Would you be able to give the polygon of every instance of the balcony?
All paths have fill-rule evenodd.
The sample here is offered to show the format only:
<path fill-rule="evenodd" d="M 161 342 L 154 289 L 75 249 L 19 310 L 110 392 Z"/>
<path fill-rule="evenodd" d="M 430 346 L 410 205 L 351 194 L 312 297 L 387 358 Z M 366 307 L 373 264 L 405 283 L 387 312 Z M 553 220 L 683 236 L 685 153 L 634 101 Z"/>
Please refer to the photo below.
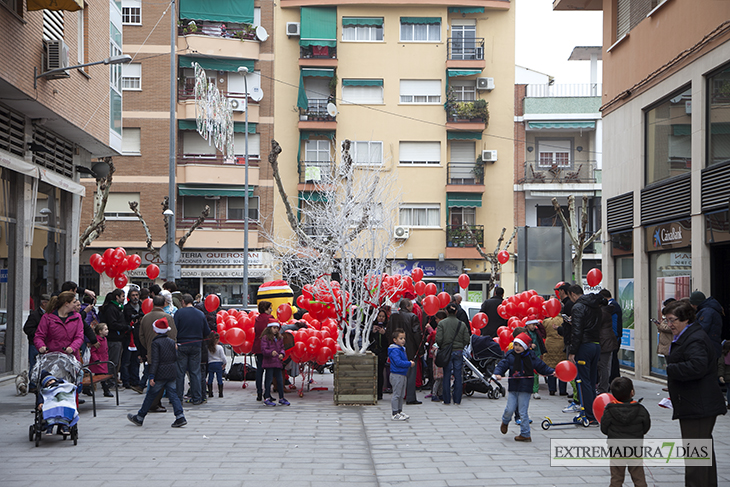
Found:
<path fill-rule="evenodd" d="M 528 84 L 526 87 L 526 98 L 545 98 L 566 97 L 570 98 L 591 97 L 600 97 L 602 92 L 602 85 L 599 83 L 576 83 L 572 84 Z"/>
<path fill-rule="evenodd" d="M 329 114 L 327 110 L 327 105 L 331 102 L 327 99 L 308 99 L 308 109 L 300 109 L 300 121 L 336 122 L 336 117 Z"/>
<path fill-rule="evenodd" d="M 221 154 L 213 155 L 178 154 L 177 159 L 176 178 L 178 184 L 193 183 L 216 184 L 229 184 L 245 180 L 245 172 L 244 157 L 239 156 L 231 159 L 225 159 Z M 249 158 L 249 186 L 259 186 L 259 160 Z"/>
<path fill-rule="evenodd" d="M 596 162 L 594 161 L 575 162 L 569 165 L 561 166 L 554 164 L 550 166 L 542 165 L 534 161 L 526 161 L 525 166 L 524 177 L 518 179 L 518 184 L 593 184 L 598 183 L 597 177 Z"/>
<path fill-rule="evenodd" d="M 476 248 L 478 242 L 480 248 L 484 246 L 484 225 L 447 225 L 446 230 L 446 248 Z"/>
<path fill-rule="evenodd" d="M 485 43 L 484 38 L 448 38 L 447 43 L 447 55 L 446 68 L 473 68 L 484 69 L 486 66 L 485 55 Z"/>
<path fill-rule="evenodd" d="M 180 54 L 192 53 L 215 56 L 220 56 L 232 58 L 259 59 L 260 46 L 256 36 L 256 27 L 249 24 L 211 22 L 185 19 L 178 27 L 178 36 L 184 38 L 177 41 L 186 47 L 186 51 Z"/>
<path fill-rule="evenodd" d="M 337 47 L 319 46 L 300 46 L 300 53 L 299 66 L 316 67 L 331 67 L 336 68 L 338 64 L 337 55 Z"/>
<path fill-rule="evenodd" d="M 299 180 L 299 184 L 319 185 L 324 184 L 331 180 L 333 175 L 333 166 L 332 162 L 308 161 L 300 161 L 298 166 Z"/>
<path fill-rule="evenodd" d="M 484 192 L 484 163 L 465 163 L 449 162 L 447 166 L 447 192 Z"/>
<path fill-rule="evenodd" d="M 194 96 L 194 90 L 191 88 L 181 88 L 178 90 L 177 119 L 196 119 L 196 106 Z M 234 92 L 221 92 L 221 94 L 233 100 L 236 100 L 239 108 L 235 108 L 233 112 L 233 118 L 234 122 L 245 122 L 245 112 L 243 111 L 245 94 Z M 249 123 L 259 123 L 259 118 L 260 108 L 259 103 L 253 100 L 249 96 L 248 103 L 248 119 Z"/>
<path fill-rule="evenodd" d="M 467 101 L 463 101 L 447 100 L 445 107 L 447 118 L 447 130 L 480 131 L 485 130 L 489 120 L 489 115 L 488 104 L 485 100 Z"/>

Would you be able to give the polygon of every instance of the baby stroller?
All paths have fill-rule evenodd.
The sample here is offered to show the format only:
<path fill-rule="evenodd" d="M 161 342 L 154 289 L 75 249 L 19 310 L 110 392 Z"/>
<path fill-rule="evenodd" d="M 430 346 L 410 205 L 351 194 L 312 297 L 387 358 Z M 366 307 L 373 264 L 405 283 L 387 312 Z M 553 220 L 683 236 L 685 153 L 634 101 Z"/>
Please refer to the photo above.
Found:
<path fill-rule="evenodd" d="M 464 395 L 471 396 L 475 392 L 485 393 L 489 398 L 498 399 L 506 394 L 504 387 L 493 377 L 493 371 L 499 361 L 503 358 L 503 354 L 498 344 L 493 341 L 491 337 L 485 336 L 471 335 L 470 343 L 464 350 L 463 389 Z"/>
<path fill-rule="evenodd" d="M 55 426 L 58 434 L 62 435 L 64 441 L 69 435 L 75 446 L 78 440 L 78 429 L 77 424 L 79 416 L 77 407 L 78 393 L 83 377 L 82 366 L 73 356 L 58 352 L 53 352 L 37 356 L 37 361 L 31 373 L 32 381 L 38 385 L 36 392 L 36 406 L 33 411 L 35 419 L 33 424 L 29 426 L 29 441 L 35 441 L 35 447 L 39 446 L 42 436 L 46 433 L 50 434 Z"/>

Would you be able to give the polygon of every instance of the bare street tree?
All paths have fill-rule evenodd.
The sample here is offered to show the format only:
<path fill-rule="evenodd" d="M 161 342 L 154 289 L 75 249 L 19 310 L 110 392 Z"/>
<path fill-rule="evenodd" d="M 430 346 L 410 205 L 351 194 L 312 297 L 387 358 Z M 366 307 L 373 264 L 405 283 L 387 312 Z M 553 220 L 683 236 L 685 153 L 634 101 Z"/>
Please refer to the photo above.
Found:
<path fill-rule="evenodd" d="M 600 228 L 590 236 L 587 230 L 588 222 L 588 213 L 587 209 L 588 201 L 588 197 L 584 195 L 582 201 L 580 220 L 580 224 L 578 224 L 579 215 L 575 206 L 575 197 L 571 194 L 568 198 L 568 215 L 571 221 L 567 221 L 559 204 L 556 198 L 552 198 L 552 203 L 570 238 L 574 249 L 574 254 L 572 260 L 573 274 L 575 282 L 582 283 L 582 260 L 585 249 L 590 245 L 600 236 L 601 230 Z"/>

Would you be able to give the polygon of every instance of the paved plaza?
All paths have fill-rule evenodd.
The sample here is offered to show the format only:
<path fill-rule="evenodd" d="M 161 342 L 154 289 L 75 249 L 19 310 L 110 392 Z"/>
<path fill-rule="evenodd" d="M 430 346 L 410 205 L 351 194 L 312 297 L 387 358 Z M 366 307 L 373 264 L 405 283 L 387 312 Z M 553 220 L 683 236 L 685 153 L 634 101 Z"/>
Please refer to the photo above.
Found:
<path fill-rule="evenodd" d="M 465 398 L 460 406 L 433 403 L 418 394 L 424 404 L 404 407 L 411 418 L 406 422 L 391 421 L 389 395 L 376 406 L 336 407 L 332 401 L 332 376 L 315 374 L 313 387 L 328 387 L 326 391 L 307 391 L 301 399 L 296 393 L 287 394 L 292 406 L 268 408 L 255 400 L 255 387 L 241 388 L 241 383 L 225 382 L 224 399 L 212 398 L 205 405 L 186 408 L 187 427 L 172 429 L 173 413 L 148 415 L 143 428 L 127 422 L 126 414 L 138 410 L 144 396 L 122 389 L 118 408 L 111 398 L 99 398 L 97 418 L 92 417 L 90 397 L 81 408 L 78 446 L 57 437 L 44 437 L 38 449 L 28 439 L 28 427 L 32 422 L 33 396 L 17 397 L 11 380 L 0 384 L 0 483 L 4 487 L 43 485 L 85 487 L 200 486 L 341 486 L 415 486 L 424 487 L 502 485 L 553 486 L 587 484 L 596 486 L 609 484 L 609 468 L 549 467 L 550 438 L 602 438 L 598 427 L 556 427 L 544 432 L 538 423 L 547 414 L 555 420 L 571 417 L 559 411 L 568 403 L 562 396 L 548 396 L 545 385 L 541 385 L 542 400 L 531 400 L 532 444 L 513 441 L 520 428 L 511 423 L 508 435 L 499 434 L 500 419 L 506 399 L 492 400 L 479 393 Z M 680 438 L 679 423 L 671 420 L 671 412 L 656 405 L 663 396 L 661 385 L 635 381 L 637 398 L 643 397 L 653 421 L 649 437 Z M 720 485 L 730 485 L 730 415 L 719 417 L 714 433 Z M 647 468 L 649 486 L 683 486 L 683 468 Z M 627 474 L 626 485 L 632 485 Z"/>

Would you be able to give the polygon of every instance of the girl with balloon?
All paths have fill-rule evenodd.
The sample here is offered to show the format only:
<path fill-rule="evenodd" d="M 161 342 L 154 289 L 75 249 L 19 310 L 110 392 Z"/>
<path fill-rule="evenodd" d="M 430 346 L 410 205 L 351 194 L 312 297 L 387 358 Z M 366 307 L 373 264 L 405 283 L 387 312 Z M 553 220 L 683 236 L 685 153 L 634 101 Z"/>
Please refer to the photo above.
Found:
<path fill-rule="evenodd" d="M 282 371 L 285 354 L 283 338 L 279 331 L 280 327 L 278 322 L 273 322 L 268 324 L 261 336 L 261 350 L 263 358 L 262 365 L 265 371 L 265 381 L 263 394 L 265 399 L 263 403 L 267 406 L 277 406 L 271 396 L 271 387 L 274 377 L 277 382 L 277 389 L 279 397 L 279 404 L 287 406 L 291 404 L 284 398 L 283 375 Z"/>

